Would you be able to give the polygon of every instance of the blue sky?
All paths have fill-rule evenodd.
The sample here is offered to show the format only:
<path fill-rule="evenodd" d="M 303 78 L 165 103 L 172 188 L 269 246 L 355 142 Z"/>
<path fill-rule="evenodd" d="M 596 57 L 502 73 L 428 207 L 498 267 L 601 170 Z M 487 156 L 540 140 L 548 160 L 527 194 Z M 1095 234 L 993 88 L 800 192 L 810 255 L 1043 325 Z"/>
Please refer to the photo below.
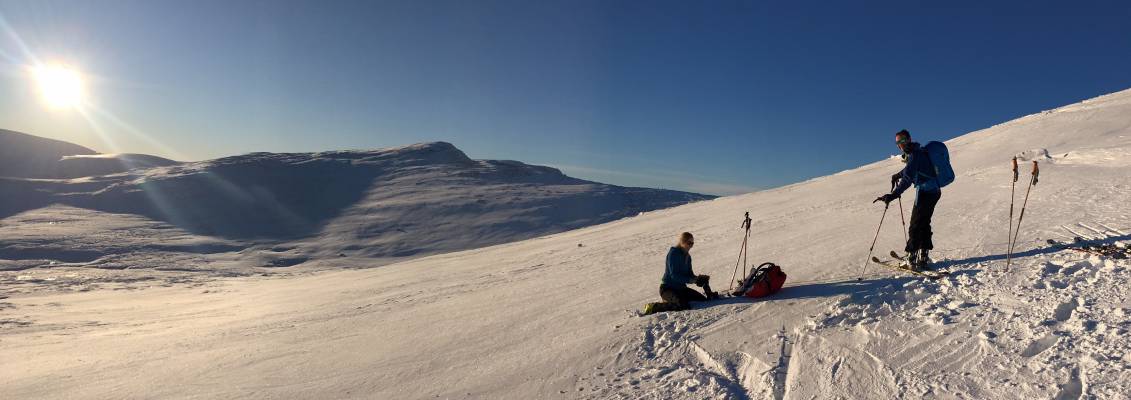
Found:
<path fill-rule="evenodd" d="M 0 127 L 70 141 L 103 151 L 142 152 L 190 161 L 254 151 L 302 151 L 382 147 L 437 140 L 451 141 L 474 158 L 512 159 L 558 167 L 575 176 L 613 183 L 727 194 L 782 185 L 851 168 L 896 153 L 891 134 L 904 127 L 921 139 L 946 139 L 1024 115 L 1131 87 L 1131 2 L 1075 2 L 579 1 L 16 1 L 0 0 Z M 96 112 L 45 109 L 37 100 L 25 68 L 38 60 L 64 62 L 87 73 L 89 100 Z"/>

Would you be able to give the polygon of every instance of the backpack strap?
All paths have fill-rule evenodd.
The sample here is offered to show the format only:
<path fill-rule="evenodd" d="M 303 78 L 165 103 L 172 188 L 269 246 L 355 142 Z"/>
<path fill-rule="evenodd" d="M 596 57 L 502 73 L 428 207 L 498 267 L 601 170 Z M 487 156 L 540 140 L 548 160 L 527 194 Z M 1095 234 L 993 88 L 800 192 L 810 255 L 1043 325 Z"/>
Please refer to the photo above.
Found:
<path fill-rule="evenodd" d="M 759 265 L 755 270 L 756 271 L 752 276 L 752 281 L 758 281 L 774 264 L 770 262 L 766 262 Z"/>
<path fill-rule="evenodd" d="M 934 171 L 934 178 L 936 182 L 937 189 L 941 191 L 942 189 L 941 180 L 940 182 L 938 178 L 939 172 L 936 166 L 930 156 L 927 150 L 925 144 L 922 150 L 924 155 L 925 155 L 930 166 L 930 170 Z"/>
<path fill-rule="evenodd" d="M 914 179 L 912 183 L 918 186 L 924 181 L 919 180 L 922 178 L 933 179 L 935 180 L 941 191 L 941 183 L 938 179 L 938 172 L 924 144 L 918 148 L 915 158 L 917 161 L 920 154 L 926 157 L 926 161 L 928 164 L 928 169 L 935 172 L 933 176 L 925 173 L 919 168 L 916 169 Z M 911 167 L 910 163 L 907 167 Z"/>

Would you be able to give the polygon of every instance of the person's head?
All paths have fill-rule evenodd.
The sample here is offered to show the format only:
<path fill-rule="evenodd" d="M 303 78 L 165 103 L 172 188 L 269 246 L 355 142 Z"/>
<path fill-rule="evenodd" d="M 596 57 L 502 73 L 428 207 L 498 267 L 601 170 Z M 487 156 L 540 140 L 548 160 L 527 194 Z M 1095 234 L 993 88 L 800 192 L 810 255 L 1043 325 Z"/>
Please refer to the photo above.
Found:
<path fill-rule="evenodd" d="M 908 131 L 904 129 L 896 133 L 895 137 L 897 146 L 905 153 L 910 152 L 912 140 L 911 135 Z"/>
<path fill-rule="evenodd" d="M 694 239 L 693 235 L 689 232 L 684 232 L 680 234 L 679 239 L 678 246 L 688 252 L 694 244 Z"/>

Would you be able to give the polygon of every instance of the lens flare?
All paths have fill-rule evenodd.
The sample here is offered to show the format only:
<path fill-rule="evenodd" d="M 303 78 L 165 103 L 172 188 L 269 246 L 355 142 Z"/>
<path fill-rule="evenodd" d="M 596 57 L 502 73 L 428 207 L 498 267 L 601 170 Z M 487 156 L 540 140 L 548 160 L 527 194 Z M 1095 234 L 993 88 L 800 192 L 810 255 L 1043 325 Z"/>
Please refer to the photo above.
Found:
<path fill-rule="evenodd" d="M 32 68 L 32 74 L 41 97 L 47 106 L 58 109 L 69 108 L 76 108 L 82 104 L 84 95 L 84 84 L 81 74 L 75 69 L 60 64 L 52 64 Z"/>

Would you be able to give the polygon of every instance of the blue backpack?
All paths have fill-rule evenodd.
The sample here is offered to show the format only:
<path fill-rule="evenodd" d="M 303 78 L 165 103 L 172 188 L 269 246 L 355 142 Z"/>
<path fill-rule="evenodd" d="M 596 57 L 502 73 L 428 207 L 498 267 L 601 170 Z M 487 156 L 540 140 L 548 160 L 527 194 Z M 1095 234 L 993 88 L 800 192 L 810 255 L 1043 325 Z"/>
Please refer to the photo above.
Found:
<path fill-rule="evenodd" d="M 924 146 L 924 149 L 935 173 L 936 183 L 940 189 L 952 183 L 955 179 L 955 174 L 949 159 L 949 153 L 945 144 L 937 141 L 931 141 Z"/>

